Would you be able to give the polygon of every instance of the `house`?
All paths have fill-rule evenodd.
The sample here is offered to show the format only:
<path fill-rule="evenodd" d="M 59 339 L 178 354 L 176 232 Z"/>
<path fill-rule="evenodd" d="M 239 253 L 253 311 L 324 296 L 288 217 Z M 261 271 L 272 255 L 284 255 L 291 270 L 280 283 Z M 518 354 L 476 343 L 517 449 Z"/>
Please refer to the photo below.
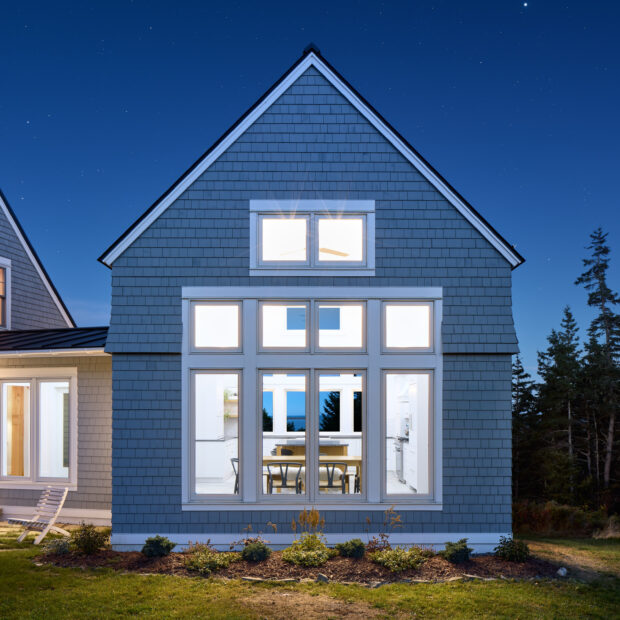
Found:
<path fill-rule="evenodd" d="M 114 392 L 112 460 L 112 543 L 118 548 L 138 548 L 149 535 L 162 534 L 183 545 L 191 540 L 226 545 L 248 525 L 261 532 L 269 520 L 279 527 L 271 542 L 284 545 L 292 539 L 291 520 L 302 508 L 314 506 L 324 515 L 329 542 L 378 531 L 386 509 L 393 505 L 403 519 L 393 541 L 436 545 L 467 536 L 477 550 L 488 549 L 511 530 L 511 356 L 518 351 L 511 309 L 511 271 L 524 261 L 517 251 L 311 46 L 289 70 L 99 258 L 112 270 L 112 315 L 105 351 L 111 354 Z"/>
<path fill-rule="evenodd" d="M 48 485 L 69 487 L 69 492 L 60 518 L 67 522 L 87 521 L 98 524 L 110 523 L 111 516 L 111 381 L 112 371 L 111 356 L 103 352 L 108 328 L 77 328 L 72 318 L 4 195 L 0 192 L 0 505 L 3 517 L 29 518 L 43 488 Z"/>

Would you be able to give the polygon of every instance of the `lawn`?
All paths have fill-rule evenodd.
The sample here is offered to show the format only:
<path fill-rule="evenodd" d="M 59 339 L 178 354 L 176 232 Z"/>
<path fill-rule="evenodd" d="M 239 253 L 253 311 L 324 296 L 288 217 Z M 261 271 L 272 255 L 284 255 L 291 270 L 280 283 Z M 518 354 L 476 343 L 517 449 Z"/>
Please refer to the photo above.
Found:
<path fill-rule="evenodd" d="M 373 589 L 351 585 L 303 583 L 279 585 L 156 575 L 119 574 L 109 570 L 80 570 L 35 565 L 32 560 L 39 550 L 28 548 L 0 550 L 0 618 L 108 618 L 134 616 L 150 618 L 299 618 L 392 618 L 407 617 L 442 618 L 616 618 L 620 607 L 620 581 L 613 577 L 582 583 L 575 581 L 505 582 L 458 582 L 439 584 L 396 584 Z M 620 541 L 600 545 L 597 541 L 567 541 L 557 546 L 562 549 L 574 549 L 580 553 L 600 554 L 604 563 L 617 563 Z M 0 542 L 8 548 L 14 540 L 13 531 L 0 531 Z M 556 541 L 538 542 L 535 544 L 554 545 Z"/>

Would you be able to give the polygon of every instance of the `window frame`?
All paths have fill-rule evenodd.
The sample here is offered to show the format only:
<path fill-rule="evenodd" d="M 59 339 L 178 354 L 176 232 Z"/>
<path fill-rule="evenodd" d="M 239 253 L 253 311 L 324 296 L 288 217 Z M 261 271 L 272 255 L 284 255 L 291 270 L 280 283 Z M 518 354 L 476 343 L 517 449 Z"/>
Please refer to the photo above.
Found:
<path fill-rule="evenodd" d="M 191 318 L 191 346 L 192 352 L 201 353 L 220 354 L 243 353 L 243 323 L 242 310 L 243 312 L 242 300 L 200 300 L 192 303 Z M 202 347 L 196 345 L 196 307 L 201 306 L 231 306 L 234 305 L 238 306 L 238 347 L 212 347 L 206 346 Z"/>
<path fill-rule="evenodd" d="M 49 368 L 41 367 L 39 368 L 6 368 L 0 369 L 0 384 L 15 382 L 30 383 L 30 391 L 29 444 L 30 448 L 29 473 L 28 477 L 2 476 L 0 471 L 0 488 L 27 489 L 38 490 L 43 489 L 48 485 L 61 483 L 72 491 L 77 490 L 78 476 L 78 386 L 77 367 L 67 367 Z M 40 459 L 39 448 L 42 442 L 40 435 L 40 395 L 39 388 L 40 384 L 52 381 L 67 381 L 69 385 L 69 475 L 65 478 L 43 477 L 39 475 L 40 467 Z M 2 435 L 2 428 L 0 424 L 0 463 L 4 456 L 4 439 Z M 4 415 L 2 409 L 3 404 L 0 398 L 0 415 Z"/>
<path fill-rule="evenodd" d="M 243 443 L 242 435 L 243 431 L 243 370 L 238 368 L 196 368 L 191 371 L 190 378 L 191 417 L 190 422 L 190 460 L 193 465 L 190 469 L 191 474 L 190 485 L 190 495 L 194 501 L 208 501 L 219 500 L 234 503 L 242 502 L 243 495 L 243 484 L 241 451 Z M 236 374 L 238 379 L 238 407 L 239 411 L 238 420 L 237 454 L 239 459 L 238 465 L 239 479 L 239 490 L 237 494 L 209 493 L 196 493 L 196 473 L 195 468 L 196 448 L 196 438 L 195 379 L 198 374 Z"/>
<path fill-rule="evenodd" d="M 292 275 L 319 276 L 323 275 L 334 276 L 367 276 L 374 275 L 375 267 L 375 200 L 257 200 L 251 199 L 250 204 L 250 276 L 257 275 Z M 262 261 L 262 219 L 266 217 L 279 217 L 287 218 L 307 218 L 306 261 Z M 341 219 L 363 219 L 362 261 L 324 261 L 319 259 L 318 220 L 331 217 Z"/>
<path fill-rule="evenodd" d="M 12 263 L 10 259 L 4 257 L 0 257 L 0 268 L 5 270 L 5 293 L 3 297 L 0 295 L 3 300 L 4 306 L 5 318 L 4 322 L 0 322 L 0 331 L 5 330 L 11 330 L 11 277 Z"/>
<path fill-rule="evenodd" d="M 367 352 L 367 305 L 365 300 L 343 300 L 317 299 L 313 300 L 314 326 L 314 345 L 312 349 L 314 353 L 323 353 L 327 354 L 334 353 L 355 353 L 362 354 Z M 320 319 L 319 314 L 321 305 L 356 306 L 361 306 L 362 312 L 362 342 L 360 347 L 353 347 L 349 346 L 343 347 L 320 347 Z"/>
<path fill-rule="evenodd" d="M 434 353 L 436 337 L 435 332 L 435 314 L 434 301 L 424 301 L 396 299 L 394 300 L 385 300 L 382 302 L 381 317 L 381 349 L 383 354 L 396 354 L 419 353 L 423 352 L 430 353 Z M 425 306 L 429 307 L 429 347 L 387 347 L 387 306 L 399 306 Z"/>
<path fill-rule="evenodd" d="M 259 300 L 258 305 L 257 319 L 258 323 L 257 330 L 257 353 L 291 352 L 289 353 L 307 353 L 312 350 L 313 339 L 312 328 L 312 305 L 309 300 L 292 300 L 267 299 L 263 300 Z M 270 306 L 304 306 L 306 310 L 306 325 L 305 329 L 306 343 L 305 347 L 265 346 L 263 342 L 263 309 L 265 305 Z"/>
<path fill-rule="evenodd" d="M 182 361 L 182 510 L 193 511 L 259 509 L 304 509 L 311 501 L 297 497 L 283 502 L 261 497 L 259 486 L 260 480 L 256 467 L 259 462 L 259 438 L 262 434 L 259 371 L 311 372 L 310 382 L 314 381 L 314 371 L 365 372 L 365 389 L 363 431 L 365 438 L 364 470 L 366 474 L 366 486 L 362 485 L 364 496 L 340 497 L 332 503 L 323 496 L 317 498 L 313 505 L 336 510 L 355 509 L 384 509 L 392 505 L 408 510 L 442 510 L 442 389 L 443 361 L 441 346 L 442 289 L 438 287 L 342 287 L 335 301 L 333 287 L 293 286 L 289 287 L 249 286 L 223 287 L 182 287 L 183 342 Z M 198 500 L 189 494 L 191 462 L 188 457 L 190 435 L 188 430 L 190 386 L 189 373 L 194 369 L 241 370 L 243 400 L 240 457 L 240 498 Z M 383 369 L 433 370 L 433 409 L 428 412 L 433 418 L 434 435 L 429 450 L 433 453 L 432 497 L 416 495 L 386 500 L 382 490 L 382 390 L 382 373 Z M 366 305 L 367 351 L 341 352 L 309 351 L 300 353 L 283 351 L 261 352 L 258 348 L 258 310 L 260 301 L 310 301 L 311 305 L 324 301 L 329 303 L 362 300 Z M 193 303 L 212 300 L 241 300 L 243 328 L 243 356 L 236 353 L 215 355 L 191 350 L 191 307 Z M 383 351 L 381 330 L 369 326 L 381 324 L 382 302 L 394 300 L 424 302 L 433 302 L 433 337 L 436 344 L 434 350 L 387 354 Z M 318 416 L 309 408 L 310 422 L 318 425 Z M 313 384 L 308 387 L 308 394 L 319 400 Z"/>

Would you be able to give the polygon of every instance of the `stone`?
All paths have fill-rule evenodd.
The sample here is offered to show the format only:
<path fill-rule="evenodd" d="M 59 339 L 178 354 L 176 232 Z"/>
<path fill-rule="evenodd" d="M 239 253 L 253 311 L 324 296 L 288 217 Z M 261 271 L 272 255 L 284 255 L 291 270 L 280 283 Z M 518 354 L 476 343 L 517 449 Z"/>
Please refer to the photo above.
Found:
<path fill-rule="evenodd" d="M 316 578 L 316 582 L 327 583 L 329 582 L 329 577 L 326 575 L 322 573 L 318 573 L 317 577 Z"/>
<path fill-rule="evenodd" d="M 241 578 L 243 581 L 256 582 L 264 582 L 265 580 L 259 577 L 248 576 L 244 576 Z"/>
<path fill-rule="evenodd" d="M 557 574 L 560 577 L 566 577 L 568 573 L 568 570 L 564 567 L 560 567 L 557 571 L 556 575 Z"/>

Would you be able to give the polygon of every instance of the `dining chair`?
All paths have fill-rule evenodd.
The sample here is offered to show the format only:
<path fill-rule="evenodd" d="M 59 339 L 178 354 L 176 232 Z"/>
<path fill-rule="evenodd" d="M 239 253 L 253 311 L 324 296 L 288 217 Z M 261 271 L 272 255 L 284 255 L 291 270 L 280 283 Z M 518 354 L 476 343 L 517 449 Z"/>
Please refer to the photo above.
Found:
<path fill-rule="evenodd" d="M 302 493 L 302 475 L 303 463 L 293 462 L 274 462 L 267 464 L 268 476 L 267 484 L 269 494 L 273 493 L 273 489 L 293 489 L 297 495 Z M 289 483 L 289 472 L 292 480 L 294 475 L 294 482 Z M 276 482 L 279 478 L 279 484 Z"/>
<path fill-rule="evenodd" d="M 319 467 L 319 489 L 333 489 L 340 487 L 343 494 L 346 494 L 346 485 L 348 464 L 341 462 L 320 462 Z M 321 476 L 324 467 L 325 471 L 325 476 Z"/>
<path fill-rule="evenodd" d="M 239 490 L 239 459 L 238 457 L 234 457 L 230 459 L 231 463 L 235 476 L 234 490 L 234 494 L 238 494 Z"/>

